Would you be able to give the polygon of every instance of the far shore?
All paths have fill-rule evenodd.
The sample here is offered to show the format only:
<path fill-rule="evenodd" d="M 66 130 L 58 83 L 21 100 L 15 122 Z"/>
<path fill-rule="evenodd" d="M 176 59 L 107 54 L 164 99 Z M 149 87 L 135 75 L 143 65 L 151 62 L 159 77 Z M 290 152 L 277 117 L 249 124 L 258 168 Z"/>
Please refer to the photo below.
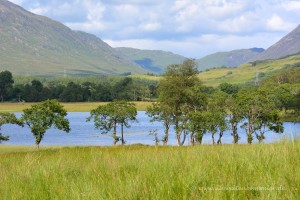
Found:
<path fill-rule="evenodd" d="M 104 102 L 80 102 L 72 103 L 74 102 L 70 103 L 61 103 L 68 112 L 90 112 L 91 110 L 96 108 L 97 106 L 107 104 Z M 25 109 L 30 107 L 30 106 L 34 104 L 35 103 L 24 103 L 18 102 L 14 103 L 4 102 L 5 103 L 0 103 L 0 112 L 20 112 Z M 152 104 L 154 102 L 132 102 L 135 103 L 138 111 L 145 111 L 147 107 L 148 106 Z"/>

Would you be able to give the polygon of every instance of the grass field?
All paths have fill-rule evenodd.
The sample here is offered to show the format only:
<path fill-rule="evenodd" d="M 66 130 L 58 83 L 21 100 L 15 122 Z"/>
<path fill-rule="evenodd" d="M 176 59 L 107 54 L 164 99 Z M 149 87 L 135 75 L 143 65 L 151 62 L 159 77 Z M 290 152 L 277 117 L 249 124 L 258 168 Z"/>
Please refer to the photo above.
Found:
<path fill-rule="evenodd" d="M 292 66 L 300 62 L 300 54 L 296 54 L 298 55 L 291 56 L 284 58 L 276 60 L 270 60 L 257 62 L 255 66 L 249 63 L 233 68 L 222 68 L 212 69 L 208 71 L 205 71 L 199 74 L 199 77 L 203 83 L 207 86 L 211 86 L 215 87 L 222 83 L 227 82 L 233 84 L 246 84 L 250 82 L 254 83 L 256 79 L 256 75 L 258 75 L 259 82 L 266 78 L 284 69 L 288 66 Z M 138 78 L 152 80 L 158 80 L 162 77 L 149 76 L 145 75 L 134 75 L 135 78 Z"/>
<path fill-rule="evenodd" d="M 88 112 L 93 109 L 100 105 L 102 105 L 106 103 L 96 102 L 84 102 L 82 103 L 62 103 L 62 104 L 67 111 L 70 112 Z M 33 104 L 31 103 L 0 103 L 0 112 L 19 112 L 26 108 L 28 108 Z M 146 110 L 147 106 L 151 105 L 152 102 L 133 102 L 136 104 L 137 110 L 142 111 Z"/>
<path fill-rule="evenodd" d="M 143 146 L 139 145 L 108 147 L 79 147 L 43 148 L 39 151 L 34 151 L 32 147 L 20 147 L 0 146 L 0 199 L 300 199 L 300 141 L 294 143 L 290 142 L 284 142 L 275 144 L 207 146 L 181 147 Z"/>

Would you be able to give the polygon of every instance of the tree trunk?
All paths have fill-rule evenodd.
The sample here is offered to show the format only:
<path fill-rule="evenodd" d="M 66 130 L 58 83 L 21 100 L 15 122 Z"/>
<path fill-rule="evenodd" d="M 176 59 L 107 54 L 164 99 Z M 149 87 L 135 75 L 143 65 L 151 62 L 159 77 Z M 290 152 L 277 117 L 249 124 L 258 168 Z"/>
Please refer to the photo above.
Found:
<path fill-rule="evenodd" d="M 170 125 L 169 124 L 165 122 L 165 135 L 163 141 L 163 145 L 167 145 L 168 142 L 169 132 Z"/>
<path fill-rule="evenodd" d="M 179 130 L 178 123 L 177 123 L 176 127 L 177 125 L 176 132 L 176 137 L 178 145 L 181 146 L 183 145 L 186 139 L 187 132 L 186 131 L 184 127 L 183 135 L 183 139 L 181 141 L 181 138 L 182 132 Z"/>
<path fill-rule="evenodd" d="M 234 122 L 231 122 L 232 131 L 232 135 L 234 140 L 233 141 L 234 144 L 237 144 L 239 139 L 239 134 L 238 136 L 237 128 L 238 124 Z"/>
<path fill-rule="evenodd" d="M 215 133 L 212 133 L 212 139 L 213 145 L 215 145 L 215 141 L 214 136 Z"/>
<path fill-rule="evenodd" d="M 113 129 L 113 136 L 114 140 L 113 145 L 116 145 L 117 141 L 118 143 L 118 138 L 116 134 L 116 122 L 114 122 Z"/>
<path fill-rule="evenodd" d="M 219 136 L 219 140 L 218 138 L 217 144 L 222 144 L 221 139 L 223 135 L 224 132 L 222 131 L 220 131 Z"/>
<path fill-rule="evenodd" d="M 121 127 L 121 137 L 122 145 L 126 144 L 125 143 L 124 139 L 123 126 L 124 126 L 122 122 Z"/>
<path fill-rule="evenodd" d="M 195 132 L 192 132 L 190 136 L 190 143 L 193 147 L 195 144 L 195 136 L 194 138 Z"/>

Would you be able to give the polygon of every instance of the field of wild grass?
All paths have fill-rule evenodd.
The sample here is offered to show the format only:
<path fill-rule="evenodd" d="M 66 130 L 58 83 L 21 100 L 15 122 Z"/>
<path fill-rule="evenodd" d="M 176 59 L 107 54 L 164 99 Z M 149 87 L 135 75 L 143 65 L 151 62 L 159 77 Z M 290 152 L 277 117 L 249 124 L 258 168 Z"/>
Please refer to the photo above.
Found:
<path fill-rule="evenodd" d="M 296 142 L 284 142 L 273 144 L 249 145 L 228 145 L 218 146 L 206 145 L 190 147 L 148 146 L 135 145 L 129 146 L 101 147 L 45 147 L 36 152 L 32 147 L 20 147 L 0 146 L 0 199 L 300 199 L 300 141 Z"/>

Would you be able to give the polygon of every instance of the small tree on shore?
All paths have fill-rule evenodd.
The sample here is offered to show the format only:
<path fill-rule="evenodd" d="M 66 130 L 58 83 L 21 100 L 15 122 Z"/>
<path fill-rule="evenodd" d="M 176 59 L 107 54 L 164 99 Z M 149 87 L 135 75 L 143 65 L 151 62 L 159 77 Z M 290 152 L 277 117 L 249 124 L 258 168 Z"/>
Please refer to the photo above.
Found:
<path fill-rule="evenodd" d="M 67 112 L 66 111 L 60 103 L 56 100 L 47 100 L 40 103 L 30 106 L 32 107 L 24 110 L 23 111 L 22 118 L 21 118 L 24 122 L 30 129 L 36 140 L 36 145 L 38 150 L 39 149 L 39 145 L 43 138 L 46 131 L 52 127 L 68 132 L 70 131 L 69 122 L 65 117 L 67 116 Z"/>
<path fill-rule="evenodd" d="M 1 126 L 5 124 L 15 124 L 21 126 L 23 126 L 23 124 L 21 120 L 17 119 L 15 115 L 11 113 L 0 112 L 0 144 L 2 140 L 3 141 L 7 141 L 9 140 L 9 136 L 3 136 L 1 132 Z"/>
<path fill-rule="evenodd" d="M 95 109 L 90 111 L 90 117 L 87 118 L 87 121 L 91 121 L 93 118 L 95 128 L 99 129 L 104 131 L 101 133 L 106 133 L 113 129 L 113 133 L 112 135 L 114 139 L 114 145 L 119 141 L 121 140 L 122 144 L 125 144 L 124 135 L 124 126 L 128 128 L 129 126 L 130 128 L 130 121 L 132 121 L 136 120 L 137 111 L 135 105 L 135 104 L 125 101 L 116 101 L 109 103 L 106 105 L 101 105 L 99 106 Z M 121 137 L 118 137 L 116 132 L 117 126 L 118 123 L 121 127 Z"/>

